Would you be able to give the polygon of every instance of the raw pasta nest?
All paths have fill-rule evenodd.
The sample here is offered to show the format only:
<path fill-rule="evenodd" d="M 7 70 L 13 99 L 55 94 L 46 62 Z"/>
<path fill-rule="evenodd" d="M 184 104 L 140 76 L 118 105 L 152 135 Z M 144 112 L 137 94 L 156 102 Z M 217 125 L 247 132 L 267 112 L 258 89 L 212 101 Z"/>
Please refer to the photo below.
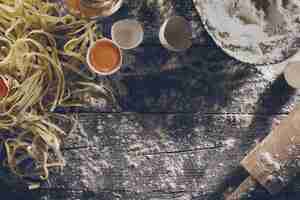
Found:
<path fill-rule="evenodd" d="M 76 118 L 54 112 L 57 107 L 82 106 L 81 99 L 72 97 L 85 92 L 95 93 L 113 101 L 113 95 L 109 86 L 105 83 L 99 84 L 93 83 L 90 76 L 80 71 L 80 66 L 85 64 L 85 56 L 88 46 L 102 35 L 97 30 L 96 23 L 78 19 L 70 15 L 61 15 L 61 5 L 57 2 L 53 2 L 49 0 L 0 0 L 0 75 L 8 80 L 10 90 L 8 96 L 0 98 L 0 140 L 6 155 L 1 159 L 4 166 L 8 167 L 13 173 L 30 183 L 48 179 L 50 168 L 63 168 L 66 163 L 61 152 L 61 147 L 63 140 L 69 132 L 74 130 L 76 123 Z M 71 85 L 66 83 L 65 76 L 66 71 L 76 74 L 80 77 L 76 83 Z M 67 121 L 74 125 L 67 130 L 60 128 L 56 121 Z M 72 89 L 76 85 L 76 89 Z"/>

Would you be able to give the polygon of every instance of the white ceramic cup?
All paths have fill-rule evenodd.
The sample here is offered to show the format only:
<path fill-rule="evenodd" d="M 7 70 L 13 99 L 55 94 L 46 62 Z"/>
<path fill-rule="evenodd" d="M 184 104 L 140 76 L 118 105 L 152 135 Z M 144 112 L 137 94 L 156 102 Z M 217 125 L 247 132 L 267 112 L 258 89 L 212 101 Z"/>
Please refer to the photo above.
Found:
<path fill-rule="evenodd" d="M 161 27 L 159 33 L 159 38 L 162 45 L 166 48 L 172 51 L 176 51 L 177 52 L 186 50 L 191 47 L 192 43 L 192 41 L 191 43 L 192 33 L 190 25 L 188 21 L 184 18 L 180 16 L 175 16 L 166 20 Z"/>
<path fill-rule="evenodd" d="M 284 76 L 288 84 L 292 87 L 298 89 L 300 89 L 300 61 L 294 61 L 289 63 L 288 63 L 284 71 Z"/>
<path fill-rule="evenodd" d="M 112 28 L 111 29 L 112 40 L 116 43 L 117 43 L 120 48 L 125 49 L 131 49 L 135 48 L 141 44 L 143 40 L 144 36 L 144 31 L 142 26 L 138 21 L 130 19 L 124 19 L 126 20 L 121 20 L 113 24 Z"/>
<path fill-rule="evenodd" d="M 111 75 L 115 73 L 120 70 L 120 69 L 122 65 L 123 60 L 122 51 L 118 45 L 113 41 L 109 39 L 105 38 L 95 41 L 90 47 L 89 47 L 86 58 L 89 69 L 93 72 L 100 75 L 105 76 Z M 117 48 L 120 56 L 120 60 L 118 64 L 112 71 L 106 72 L 100 71 L 96 69 L 95 68 L 91 62 L 91 51 L 96 44 L 100 42 L 108 42 L 116 48 Z"/>

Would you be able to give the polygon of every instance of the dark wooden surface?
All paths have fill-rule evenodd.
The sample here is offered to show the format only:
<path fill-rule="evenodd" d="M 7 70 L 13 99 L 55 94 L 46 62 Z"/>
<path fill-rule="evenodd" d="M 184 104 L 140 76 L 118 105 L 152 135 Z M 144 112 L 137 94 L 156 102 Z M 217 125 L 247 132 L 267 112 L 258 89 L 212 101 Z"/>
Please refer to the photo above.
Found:
<path fill-rule="evenodd" d="M 146 35 L 143 45 L 135 50 L 126 51 L 125 62 L 122 72 L 110 78 L 118 94 L 119 108 L 106 110 L 101 113 L 96 104 L 79 110 L 68 111 L 71 116 L 78 113 L 80 122 L 75 132 L 66 139 L 63 149 L 67 164 L 62 174 L 53 173 L 48 183 L 44 184 L 41 189 L 33 191 L 23 191 L 2 183 L 0 189 L 0 193 L 3 199 L 94 200 L 164 200 L 168 199 L 181 200 L 213 200 L 222 199 L 231 189 L 236 187 L 247 175 L 239 166 L 239 162 L 252 147 L 269 133 L 290 111 L 299 100 L 299 93 L 288 86 L 281 75 L 284 64 L 264 66 L 254 66 L 241 63 L 229 57 L 216 47 L 204 30 L 191 0 L 154 0 L 142 1 L 128 0 L 123 8 L 116 16 L 103 20 L 102 25 L 104 31 L 108 34 L 110 25 L 116 20 L 127 17 L 135 17 L 144 23 Z M 165 18 L 174 14 L 183 15 L 192 22 L 194 47 L 183 53 L 171 53 L 161 47 L 157 37 L 159 26 Z M 261 188 L 249 199 L 270 200 L 295 200 L 300 198 L 300 177 L 278 196 L 271 197 Z"/>

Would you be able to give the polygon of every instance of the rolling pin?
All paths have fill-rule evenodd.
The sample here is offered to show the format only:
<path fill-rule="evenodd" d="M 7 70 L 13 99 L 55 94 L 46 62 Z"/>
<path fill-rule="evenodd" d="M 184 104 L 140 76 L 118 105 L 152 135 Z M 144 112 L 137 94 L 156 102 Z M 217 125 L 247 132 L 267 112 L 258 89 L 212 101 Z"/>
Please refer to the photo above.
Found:
<path fill-rule="evenodd" d="M 300 105 L 298 105 L 263 141 L 259 144 L 241 161 L 241 165 L 247 170 L 250 175 L 231 195 L 226 198 L 226 200 L 236 200 L 243 199 L 259 185 L 263 186 L 265 189 L 273 195 L 279 193 L 300 171 Z"/>

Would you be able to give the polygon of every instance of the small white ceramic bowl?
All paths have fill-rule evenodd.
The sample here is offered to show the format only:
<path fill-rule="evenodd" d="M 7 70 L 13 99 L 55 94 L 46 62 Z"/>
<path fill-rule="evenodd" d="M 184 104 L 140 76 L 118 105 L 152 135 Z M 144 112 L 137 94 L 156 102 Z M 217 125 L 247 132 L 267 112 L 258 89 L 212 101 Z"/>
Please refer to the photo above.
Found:
<path fill-rule="evenodd" d="M 125 49 L 131 49 L 135 48 L 141 44 L 143 40 L 144 36 L 144 31 L 142 26 L 138 21 L 130 19 L 124 19 L 126 20 L 121 20 L 113 24 L 113 25 L 111 29 L 112 40 L 120 46 L 120 48 Z"/>
<path fill-rule="evenodd" d="M 123 58 L 122 51 L 120 47 L 113 41 L 109 39 L 105 38 L 94 41 L 96 42 L 89 47 L 86 58 L 89 69 L 93 72 L 100 75 L 105 76 L 111 75 L 115 73 L 120 70 L 121 66 L 122 66 Z M 120 60 L 118 64 L 112 71 L 108 72 L 103 72 L 95 69 L 95 68 L 92 64 L 90 59 L 91 53 L 92 48 L 99 42 L 108 42 L 110 43 L 117 48 L 120 56 Z"/>

